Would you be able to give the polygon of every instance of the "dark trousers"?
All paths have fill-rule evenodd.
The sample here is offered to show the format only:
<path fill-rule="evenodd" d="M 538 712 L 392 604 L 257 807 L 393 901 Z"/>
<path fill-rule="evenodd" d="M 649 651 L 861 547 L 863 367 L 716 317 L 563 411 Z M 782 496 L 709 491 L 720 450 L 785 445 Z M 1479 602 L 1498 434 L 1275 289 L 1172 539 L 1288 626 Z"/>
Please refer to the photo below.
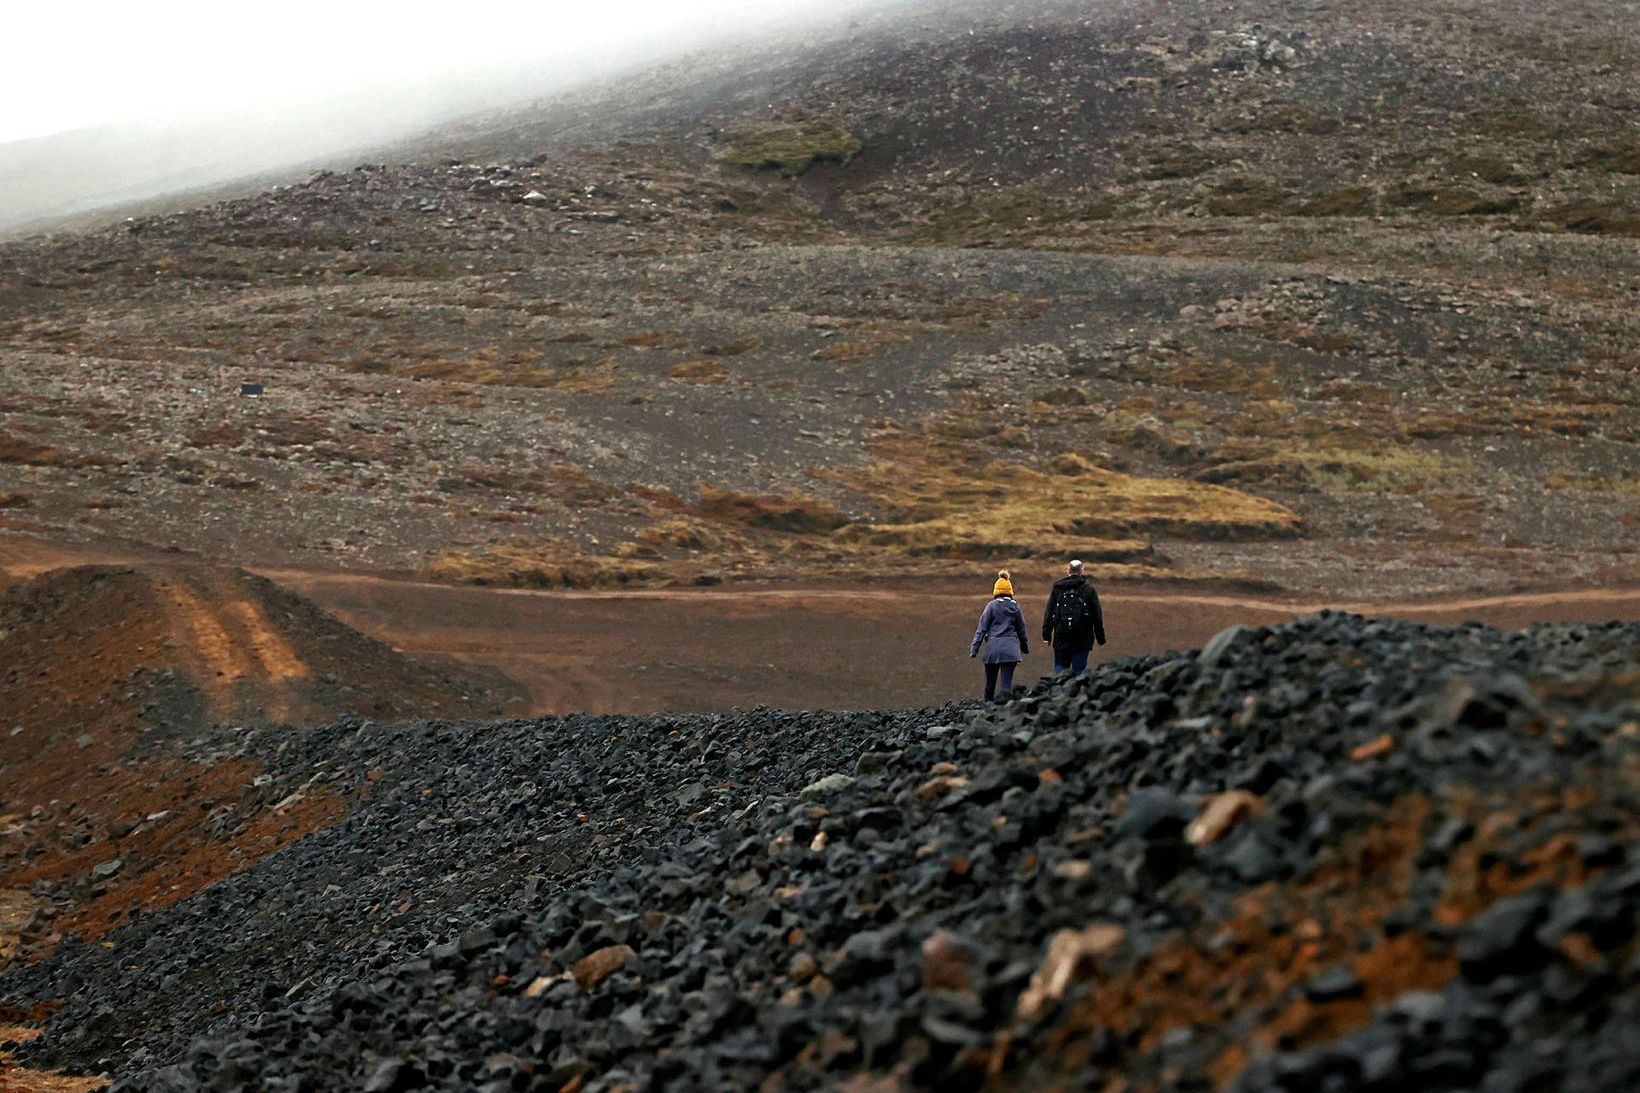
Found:
<path fill-rule="evenodd" d="M 1090 650 L 1084 650 L 1075 652 L 1055 648 L 1054 653 L 1054 670 L 1055 674 L 1069 673 L 1074 674 L 1084 671 L 1087 666 Z"/>
<path fill-rule="evenodd" d="M 999 682 L 1001 694 L 1005 696 L 1011 692 L 1013 677 L 1018 662 L 993 663 L 984 664 L 985 682 L 984 699 L 990 700 L 997 694 Z"/>

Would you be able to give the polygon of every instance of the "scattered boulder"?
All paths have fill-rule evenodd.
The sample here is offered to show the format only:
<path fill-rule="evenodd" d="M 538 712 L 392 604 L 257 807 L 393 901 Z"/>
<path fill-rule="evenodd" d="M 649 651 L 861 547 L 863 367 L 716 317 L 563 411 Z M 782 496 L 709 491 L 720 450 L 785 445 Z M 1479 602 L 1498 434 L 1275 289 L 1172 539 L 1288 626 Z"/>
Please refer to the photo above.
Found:
<path fill-rule="evenodd" d="M 1033 1021 L 1041 1017 L 1050 1003 L 1062 1000 L 1073 981 L 1095 961 L 1116 951 L 1124 939 L 1125 932 L 1121 927 L 1107 924 L 1091 926 L 1078 930 L 1068 929 L 1059 931 L 1051 938 L 1046 956 L 1018 1001 L 1018 1014 L 1026 1020 Z"/>
<path fill-rule="evenodd" d="M 844 788 L 850 785 L 855 781 L 853 777 L 839 773 L 834 773 L 819 779 L 804 787 L 801 793 L 805 796 L 822 796 Z"/>
<path fill-rule="evenodd" d="M 1211 798 L 1201 813 L 1191 822 L 1186 830 L 1186 841 L 1195 846 L 1217 842 L 1242 821 L 1258 814 L 1263 805 L 1258 797 L 1244 790 L 1231 790 Z"/>
<path fill-rule="evenodd" d="M 587 955 L 575 963 L 572 974 L 575 981 L 583 990 L 592 990 L 611 975 L 625 967 L 638 954 L 629 946 L 623 944 L 607 946 Z"/>

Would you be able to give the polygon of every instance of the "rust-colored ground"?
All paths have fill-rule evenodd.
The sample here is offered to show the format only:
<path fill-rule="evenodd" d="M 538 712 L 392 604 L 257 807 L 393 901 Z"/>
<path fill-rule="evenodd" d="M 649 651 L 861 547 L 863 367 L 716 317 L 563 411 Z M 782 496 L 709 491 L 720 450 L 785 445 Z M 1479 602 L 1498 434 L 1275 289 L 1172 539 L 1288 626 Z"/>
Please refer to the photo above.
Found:
<path fill-rule="evenodd" d="M 33 1040 L 40 1035 L 39 1029 L 28 1025 L 17 1025 L 0 1022 L 0 1093 L 87 1093 L 107 1087 L 109 1080 L 99 1077 L 82 1077 L 32 1070 L 17 1065 L 5 1048 Z"/>
<path fill-rule="evenodd" d="M 1592 822 L 1601 809 L 1588 791 L 1547 786 L 1503 800 L 1402 798 L 1391 805 L 1382 820 L 1340 846 L 1297 883 L 1266 885 L 1242 897 L 1230 919 L 1212 922 L 1162 945 L 1135 965 L 1096 979 L 1092 991 L 1046 1039 L 1044 1052 L 1026 1062 L 1031 1088 L 1058 1089 L 1110 1047 L 1103 1030 L 1121 1033 L 1124 1059 L 1101 1058 L 1112 1091 L 1133 1089 L 1126 1076 L 1135 1059 L 1155 1050 L 1173 1029 L 1237 1028 L 1236 1019 L 1256 1015 L 1254 1027 L 1232 1039 L 1211 1067 L 1215 1084 L 1226 1088 L 1258 1052 L 1296 1049 L 1336 1039 L 1368 1023 L 1376 1009 L 1409 990 L 1439 990 L 1459 972 L 1452 941 L 1417 930 L 1387 930 L 1384 919 L 1411 901 L 1425 835 L 1431 822 L 1461 815 L 1475 832 L 1450 855 L 1436 917 L 1444 928 L 1467 922 L 1501 900 L 1546 882 L 1572 889 L 1588 883 L 1598 872 L 1577 853 L 1577 834 L 1565 833 L 1567 816 Z M 1360 982 L 1359 994 L 1321 1003 L 1304 997 L 1303 984 L 1326 967 L 1348 965 Z M 1002 1073 L 1011 1044 L 1004 1040 L 974 1054 L 973 1065 Z M 1573 934 L 1561 945 L 1564 958 L 1576 963 L 1589 942 Z"/>
<path fill-rule="evenodd" d="M 478 670 L 499 670 L 527 689 L 530 713 L 699 711 L 762 704 L 785 708 L 886 708 L 916 706 L 979 693 L 982 673 L 965 655 L 973 627 L 988 595 L 991 573 L 965 563 L 919 579 L 845 585 L 746 584 L 633 591 L 551 591 L 436 584 L 395 575 L 320 569 L 267 570 L 265 575 L 348 624 L 408 655 L 450 657 Z M 1214 589 L 1154 581 L 1102 585 L 1110 644 L 1095 652 L 1095 660 L 1198 646 L 1226 625 L 1270 625 L 1325 606 L 1437 623 L 1479 621 L 1511 629 L 1536 621 L 1571 622 L 1640 617 L 1640 588 L 1548 589 L 1506 595 L 1399 602 L 1320 603 L 1227 585 Z M 65 546 L 0 534 L 0 587 L 70 564 L 132 562 L 175 570 L 187 567 L 175 557 L 133 545 Z M 258 638 L 257 626 L 223 612 L 213 619 L 183 616 L 205 650 L 213 624 L 241 642 L 252 673 L 281 671 L 277 646 Z M 1043 564 L 1013 569 L 1019 599 L 1034 633 L 1057 567 Z M 1035 645 L 1016 678 L 1025 684 L 1052 669 L 1049 651 Z M 245 671 L 230 660 L 211 673 Z"/>
<path fill-rule="evenodd" d="M 764 704 L 784 708 L 902 708 L 979 695 L 982 671 L 965 653 L 990 587 L 986 573 L 933 578 L 886 587 L 746 587 L 615 592 L 530 591 L 439 585 L 350 574 L 283 571 L 272 575 L 357 628 L 410 653 L 447 655 L 499 669 L 527 686 L 537 713 L 698 711 Z M 1211 593 L 1162 585 L 1115 584 L 1101 588 L 1110 644 L 1095 651 L 1095 660 L 1198 646 L 1227 625 L 1271 625 L 1327 605 L 1445 624 L 1476 620 L 1511 628 L 1537 621 L 1586 621 L 1640 617 L 1640 589 L 1559 592 L 1426 603 L 1324 605 L 1229 589 Z M 1016 571 L 1015 585 L 1034 639 L 1055 570 Z M 1034 642 L 1016 678 L 1027 684 L 1052 670 L 1051 652 Z"/>
<path fill-rule="evenodd" d="M 173 745 L 211 725 L 263 722 L 321 723 L 343 715 L 495 715 L 517 707 L 517 691 L 506 684 L 487 692 L 358 634 L 282 588 L 238 570 L 171 560 L 129 565 L 50 565 L 51 559 L 19 559 L 15 550 L 0 559 L 15 564 L 0 601 L 0 960 L 39 958 L 65 935 L 100 939 L 135 913 L 174 903 L 343 815 L 347 802 L 315 788 L 269 801 L 253 784 L 261 770 L 245 761 L 193 761 Z M 72 1093 L 99 1088 L 104 1082 L 20 1071 L 0 1051 L 0 1092 Z M 31 1037 L 34 1017 L 12 1014 L 0 1029 L 0 1046 Z M 81 555 L 57 560 L 75 563 L 113 559 Z"/>
<path fill-rule="evenodd" d="M 95 939 L 122 922 L 132 911 L 170 904 L 341 815 L 345 803 L 318 791 L 270 803 L 252 789 L 259 770 L 245 761 L 193 762 L 167 744 L 214 724 L 272 722 L 320 723 L 350 712 L 371 716 L 499 714 L 514 707 L 513 692 L 483 693 L 354 632 L 282 589 L 240 571 L 201 565 L 144 565 L 56 569 L 0 596 L 0 825 L 0 888 L 30 893 L 39 911 L 16 945 L 26 956 L 44 951 L 64 932 Z M 217 839 L 204 821 L 215 813 L 231 837 Z"/>

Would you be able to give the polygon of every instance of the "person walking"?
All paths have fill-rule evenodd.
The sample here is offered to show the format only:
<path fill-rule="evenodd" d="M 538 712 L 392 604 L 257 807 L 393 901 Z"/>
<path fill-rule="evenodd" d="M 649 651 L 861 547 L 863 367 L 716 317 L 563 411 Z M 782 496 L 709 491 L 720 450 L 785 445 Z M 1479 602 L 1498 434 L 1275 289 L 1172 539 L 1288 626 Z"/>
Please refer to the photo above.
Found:
<path fill-rule="evenodd" d="M 971 644 L 969 656 L 973 659 L 984 645 L 985 699 L 1004 698 L 1011 692 L 1014 672 L 1021 659 L 1029 650 L 1023 611 L 1013 597 L 1013 588 L 1008 570 L 999 570 L 993 589 L 993 597 L 983 610 Z"/>
<path fill-rule="evenodd" d="M 1106 641 L 1101 609 L 1097 593 L 1084 576 L 1082 561 L 1073 559 L 1067 564 L 1067 575 L 1054 583 L 1046 608 L 1042 629 L 1042 641 L 1052 643 L 1055 673 L 1078 673 L 1086 669 L 1090 651 L 1095 643 L 1105 645 Z"/>

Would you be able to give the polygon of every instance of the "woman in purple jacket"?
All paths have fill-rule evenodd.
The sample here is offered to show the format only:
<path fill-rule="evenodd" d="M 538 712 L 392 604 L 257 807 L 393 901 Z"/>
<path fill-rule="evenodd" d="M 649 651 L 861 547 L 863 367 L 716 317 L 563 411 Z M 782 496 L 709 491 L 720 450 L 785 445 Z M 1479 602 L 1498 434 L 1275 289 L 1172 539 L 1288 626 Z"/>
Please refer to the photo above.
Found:
<path fill-rule="evenodd" d="M 1013 589 L 1008 571 L 1000 570 L 993 589 L 993 598 L 983 610 L 970 649 L 970 658 L 977 656 L 983 643 L 985 647 L 984 665 L 985 677 L 984 699 L 990 701 L 999 694 L 998 687 L 1000 676 L 1000 696 L 1004 698 L 1011 692 L 1013 673 L 1020 660 L 1029 650 L 1022 610 L 1013 598 Z"/>

